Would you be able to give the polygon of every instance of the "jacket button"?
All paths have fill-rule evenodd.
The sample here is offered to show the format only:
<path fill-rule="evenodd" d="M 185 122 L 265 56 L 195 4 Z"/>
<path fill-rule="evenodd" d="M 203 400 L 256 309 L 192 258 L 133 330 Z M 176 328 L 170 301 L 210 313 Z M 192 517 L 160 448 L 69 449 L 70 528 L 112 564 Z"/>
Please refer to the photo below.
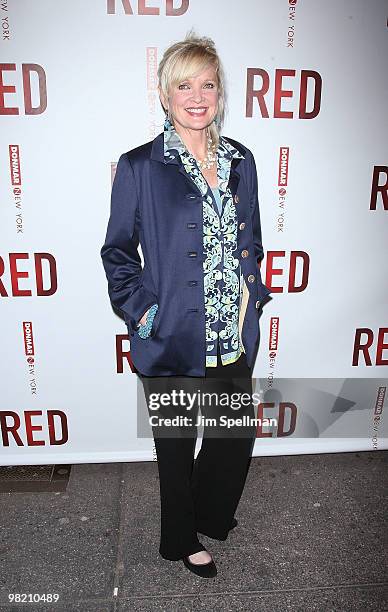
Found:
<path fill-rule="evenodd" d="M 191 251 L 189 253 L 188 251 L 188 256 L 192 258 L 197 257 L 197 252 Z"/>
<path fill-rule="evenodd" d="M 243 230 L 245 227 L 245 222 L 241 222 L 243 223 L 240 223 L 239 228 L 241 230 Z"/>
<path fill-rule="evenodd" d="M 241 253 L 241 256 L 244 258 L 246 258 L 249 254 L 248 250 L 244 249 Z"/>
<path fill-rule="evenodd" d="M 251 274 L 251 275 L 248 276 L 248 282 L 253 283 L 255 280 L 255 276 Z"/>
<path fill-rule="evenodd" d="M 260 301 L 258 301 L 260 300 L 256 301 L 255 306 L 257 310 L 260 306 Z"/>
<path fill-rule="evenodd" d="M 237 203 L 239 202 L 239 196 L 236 194 L 234 197 L 234 202 Z"/>

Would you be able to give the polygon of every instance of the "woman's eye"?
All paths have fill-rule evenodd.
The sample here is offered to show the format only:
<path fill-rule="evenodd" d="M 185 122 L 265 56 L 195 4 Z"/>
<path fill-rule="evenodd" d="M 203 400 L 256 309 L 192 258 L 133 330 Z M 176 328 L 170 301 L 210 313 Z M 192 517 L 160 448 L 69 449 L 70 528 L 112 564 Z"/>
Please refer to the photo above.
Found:
<path fill-rule="evenodd" d="M 187 83 L 183 83 L 178 86 L 178 89 L 184 89 L 191 86 Z M 205 84 L 205 88 L 206 87 L 210 86 L 210 88 L 214 88 L 215 86 L 215 84 L 213 83 L 209 83 Z"/>

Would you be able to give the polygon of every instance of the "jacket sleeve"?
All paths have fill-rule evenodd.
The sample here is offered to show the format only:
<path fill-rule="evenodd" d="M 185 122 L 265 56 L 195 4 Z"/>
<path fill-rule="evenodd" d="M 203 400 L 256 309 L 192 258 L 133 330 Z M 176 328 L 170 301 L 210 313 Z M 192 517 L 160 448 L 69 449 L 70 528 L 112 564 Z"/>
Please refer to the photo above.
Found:
<path fill-rule="evenodd" d="M 264 252 L 262 242 L 262 238 L 260 214 L 258 194 L 258 183 L 256 163 L 253 155 L 251 151 L 249 157 L 251 161 L 249 173 L 250 199 L 250 206 L 253 234 L 253 239 L 255 259 L 258 265 L 259 285 L 259 298 L 260 300 L 272 292 L 262 281 L 261 277 L 261 273 L 259 265 L 264 256 Z"/>
<path fill-rule="evenodd" d="M 138 252 L 140 217 L 138 207 L 138 197 L 133 170 L 128 155 L 124 153 L 119 158 L 112 187 L 110 213 L 105 241 L 100 252 L 108 283 L 108 293 L 112 304 L 122 312 L 125 321 L 134 332 L 137 323 L 149 307 L 157 302 L 157 297 L 141 285 L 141 260 Z"/>

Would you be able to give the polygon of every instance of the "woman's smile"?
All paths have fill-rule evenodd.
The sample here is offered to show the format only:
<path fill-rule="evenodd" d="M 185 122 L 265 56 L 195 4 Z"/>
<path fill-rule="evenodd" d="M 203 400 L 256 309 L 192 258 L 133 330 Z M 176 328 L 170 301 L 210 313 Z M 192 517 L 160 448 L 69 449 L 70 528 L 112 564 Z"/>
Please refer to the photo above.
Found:
<path fill-rule="evenodd" d="M 197 116 L 202 117 L 206 114 L 208 107 L 194 107 L 190 108 L 187 108 L 185 109 L 192 117 Z"/>

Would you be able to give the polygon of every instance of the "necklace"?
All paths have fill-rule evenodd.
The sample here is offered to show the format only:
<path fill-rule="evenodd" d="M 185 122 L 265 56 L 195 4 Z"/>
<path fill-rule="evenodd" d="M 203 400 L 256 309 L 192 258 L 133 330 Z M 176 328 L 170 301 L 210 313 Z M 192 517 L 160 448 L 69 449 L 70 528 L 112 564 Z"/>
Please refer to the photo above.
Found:
<path fill-rule="evenodd" d="M 203 160 L 196 160 L 199 168 L 202 172 L 203 169 L 209 169 L 213 167 L 217 159 L 216 151 L 215 150 L 215 146 L 210 135 L 209 131 L 207 131 L 207 153 Z"/>

